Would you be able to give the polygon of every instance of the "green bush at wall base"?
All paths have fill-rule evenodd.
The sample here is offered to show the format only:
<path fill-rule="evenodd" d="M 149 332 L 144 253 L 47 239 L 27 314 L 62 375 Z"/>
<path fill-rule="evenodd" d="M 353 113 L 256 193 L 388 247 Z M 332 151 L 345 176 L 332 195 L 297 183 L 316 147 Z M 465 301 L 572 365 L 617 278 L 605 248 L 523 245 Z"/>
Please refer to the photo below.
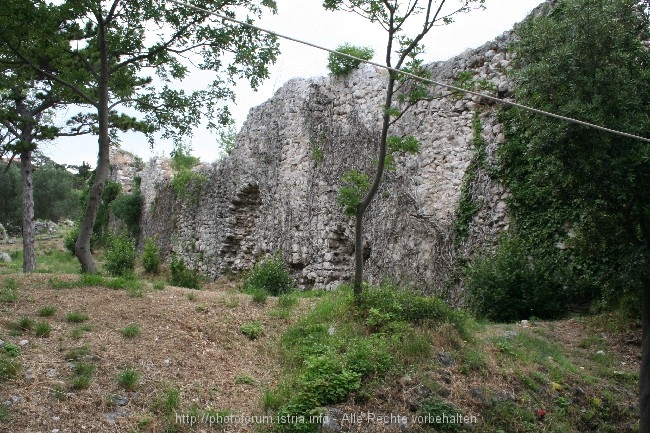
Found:
<path fill-rule="evenodd" d="M 170 284 L 176 286 L 194 289 L 200 289 L 200 278 L 197 272 L 190 270 L 182 259 L 173 256 L 170 266 L 171 275 Z"/>
<path fill-rule="evenodd" d="M 162 259 L 161 260 L 160 250 L 156 242 L 155 238 L 148 238 L 146 239 L 141 259 L 142 265 L 146 273 L 151 274 L 159 274 L 159 269 Z"/>
<path fill-rule="evenodd" d="M 264 290 L 274 296 L 289 292 L 293 289 L 294 285 L 288 269 L 282 257 L 277 254 L 269 257 L 256 264 L 248 274 L 244 280 L 242 288 L 243 292 L 253 292 L 257 290 Z"/>
<path fill-rule="evenodd" d="M 123 234 L 125 235 L 110 236 L 108 242 L 108 247 L 105 254 L 105 268 L 112 276 L 126 276 L 132 274 L 135 268 L 136 254 L 136 249 L 134 240 L 130 236 Z"/>

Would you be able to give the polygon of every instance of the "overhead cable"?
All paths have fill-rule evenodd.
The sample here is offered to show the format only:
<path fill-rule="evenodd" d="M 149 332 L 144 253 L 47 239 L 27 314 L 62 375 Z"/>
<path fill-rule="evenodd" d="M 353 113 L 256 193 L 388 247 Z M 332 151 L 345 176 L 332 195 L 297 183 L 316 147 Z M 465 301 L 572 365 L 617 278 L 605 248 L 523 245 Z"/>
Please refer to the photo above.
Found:
<path fill-rule="evenodd" d="M 479 92 L 461 88 L 456 86 L 421 77 L 405 71 L 389 67 L 378 63 L 363 59 L 309 42 L 289 36 L 248 23 L 196 6 L 176 0 L 166 0 L 172 3 L 206 13 L 231 22 L 269 34 L 284 39 L 334 54 L 400 74 L 422 82 L 440 86 L 447 89 L 472 95 L 487 99 L 497 103 L 515 107 L 535 113 L 592 128 L 625 137 L 639 140 L 650 143 L 650 138 L 648 138 L 625 132 L 612 129 L 599 125 L 539 109 Z"/>

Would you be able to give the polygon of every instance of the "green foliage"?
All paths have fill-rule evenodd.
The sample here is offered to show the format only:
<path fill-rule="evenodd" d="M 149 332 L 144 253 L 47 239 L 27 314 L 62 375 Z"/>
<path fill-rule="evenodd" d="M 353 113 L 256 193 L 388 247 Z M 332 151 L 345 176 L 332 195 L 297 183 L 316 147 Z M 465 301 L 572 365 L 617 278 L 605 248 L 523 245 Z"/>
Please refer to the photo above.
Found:
<path fill-rule="evenodd" d="M 420 143 L 415 137 L 411 136 L 402 137 L 398 136 L 392 136 L 387 139 L 387 150 L 392 153 L 398 153 L 396 152 L 415 154 L 419 153 L 420 147 Z"/>
<path fill-rule="evenodd" d="M 152 411 L 156 414 L 168 416 L 174 414 L 175 410 L 179 408 L 181 401 L 180 391 L 176 387 L 170 386 L 163 391 L 158 393 L 158 394 L 153 401 L 151 407 Z"/>
<path fill-rule="evenodd" d="M 105 268 L 111 275 L 123 277 L 133 274 L 135 268 L 136 256 L 136 249 L 135 242 L 129 235 L 124 234 L 120 235 L 113 235 L 109 237 L 108 246 L 105 252 Z"/>
<path fill-rule="evenodd" d="M 430 355 L 431 341 L 425 333 L 416 331 L 410 323 L 422 323 L 422 328 L 437 327 L 441 323 L 456 323 L 468 341 L 467 318 L 461 313 L 456 313 L 436 298 L 419 295 L 387 285 L 377 288 L 367 287 L 363 292 L 359 304 L 351 295 L 349 287 L 344 286 L 324 297 L 307 316 L 302 318 L 286 331 L 281 338 L 283 364 L 290 369 L 286 378 L 276 390 L 266 392 L 263 401 L 264 406 L 277 411 L 276 415 L 283 417 L 303 417 L 308 421 L 310 416 L 316 414 L 326 406 L 343 402 L 351 396 L 364 395 L 363 382 L 382 378 L 386 373 L 394 369 L 399 372 L 402 365 L 412 365 L 414 360 L 426 358 Z M 281 426 L 278 431 L 303 432 L 317 431 L 317 426 L 307 422 Z"/>
<path fill-rule="evenodd" d="M 200 191 L 209 181 L 208 176 L 202 173 L 198 173 L 188 170 L 177 172 L 172 179 L 171 184 L 179 198 L 180 197 L 186 199 L 194 203 L 198 202 L 198 195 Z"/>
<path fill-rule="evenodd" d="M 18 329 L 22 331 L 27 331 L 33 329 L 35 325 L 35 320 L 27 316 L 21 316 L 16 324 Z"/>
<path fill-rule="evenodd" d="M 205 174 L 192 171 L 200 162 L 199 158 L 191 156 L 188 149 L 180 147 L 172 152 L 172 161 L 171 165 L 175 172 L 174 176 L 171 181 L 171 184 L 177 195 L 177 196 L 193 203 L 197 203 L 200 192 L 209 179 Z"/>
<path fill-rule="evenodd" d="M 35 335 L 39 337 L 45 338 L 50 336 L 52 329 L 51 325 L 49 323 L 45 322 L 40 322 L 36 323 L 34 331 L 35 331 Z"/>
<path fill-rule="evenodd" d="M 19 356 L 20 354 L 20 347 L 14 344 L 9 342 L 5 342 L 5 343 L 2 347 L 0 353 L 1 353 L 11 358 L 15 358 Z"/>
<path fill-rule="evenodd" d="M 435 430 L 441 432 L 456 432 L 462 430 L 462 424 L 450 422 L 441 422 L 442 419 L 455 419 L 460 414 L 462 415 L 461 411 L 453 405 L 439 398 L 427 398 L 420 403 L 420 411 L 425 424 L 435 426 Z"/>
<path fill-rule="evenodd" d="M 359 299 L 358 305 L 361 311 L 367 312 L 369 318 L 374 319 L 378 314 L 369 313 L 373 309 L 382 313 L 378 316 L 385 322 L 389 320 L 403 321 L 415 324 L 425 321 L 451 322 L 462 335 L 469 335 L 468 318 L 462 311 L 453 309 L 440 299 L 432 295 L 419 295 L 408 289 L 397 287 L 386 282 L 383 286 L 368 288 Z"/>
<path fill-rule="evenodd" d="M 190 270 L 182 259 L 174 256 L 171 261 L 170 268 L 171 273 L 170 284 L 174 286 L 184 287 L 194 289 L 200 289 L 200 276 L 196 271 Z"/>
<path fill-rule="evenodd" d="M 93 364 L 83 361 L 77 361 L 74 365 L 70 379 L 70 390 L 80 390 L 87 389 L 90 385 L 95 368 Z"/>
<path fill-rule="evenodd" d="M 248 289 L 247 288 L 246 293 L 250 294 L 252 298 L 252 301 L 257 304 L 265 304 L 268 298 L 269 294 L 270 293 L 266 290 L 261 288 L 251 288 L 253 289 Z"/>
<path fill-rule="evenodd" d="M 77 311 L 72 311 L 65 316 L 65 320 L 70 323 L 81 323 L 88 320 L 89 316 L 85 313 L 84 313 Z"/>
<path fill-rule="evenodd" d="M 102 195 L 102 199 L 99 206 L 93 229 L 93 233 L 91 241 L 91 247 L 96 247 L 103 246 L 107 244 L 111 234 L 109 227 L 110 217 L 110 204 L 118 197 L 121 192 L 121 185 L 111 180 L 107 180 Z M 91 183 L 88 183 L 86 190 L 82 192 L 81 199 L 82 208 L 86 208 L 89 192 L 90 194 Z M 91 178 L 94 179 L 94 171 Z"/>
<path fill-rule="evenodd" d="M 235 148 L 237 133 L 233 126 L 225 129 L 219 130 L 218 145 L 222 151 L 226 155 L 230 155 Z"/>
<path fill-rule="evenodd" d="M 256 263 L 244 279 L 242 286 L 242 291 L 252 293 L 261 290 L 275 296 L 290 292 L 293 288 L 294 284 L 285 262 L 280 254 L 276 254 L 265 257 L 261 262 Z"/>
<path fill-rule="evenodd" d="M 158 274 L 160 265 L 162 260 L 156 238 L 152 238 L 150 237 L 145 240 L 144 248 L 142 253 L 141 258 L 142 265 L 146 273 L 151 274 Z"/>
<path fill-rule="evenodd" d="M 67 351 L 64 356 L 65 360 L 74 362 L 82 360 L 90 354 L 90 349 L 86 346 L 82 346 L 80 347 L 72 348 Z"/>
<path fill-rule="evenodd" d="M 313 144 L 311 150 L 311 158 L 314 162 L 318 163 L 323 161 L 324 159 L 324 152 L 322 148 L 315 144 Z"/>
<path fill-rule="evenodd" d="M 75 190 L 74 175 L 61 166 L 56 164 L 50 160 L 45 160 L 44 164 L 35 164 L 32 178 L 33 186 L 34 210 L 34 218 L 39 219 L 55 221 L 68 218 L 75 219 L 79 210 L 79 191 Z M 6 163 L 0 163 L 0 209 L 0 222 L 5 226 L 9 233 L 19 234 L 22 226 L 22 185 L 20 173 L 20 161 L 16 160 L 6 171 Z"/>
<path fill-rule="evenodd" d="M 16 280 L 8 277 L 4 279 L 2 286 L 0 289 L 0 303 L 6 303 L 15 302 L 19 299 L 18 290 L 19 286 Z"/>
<path fill-rule="evenodd" d="M 247 374 L 242 374 L 244 375 L 239 375 L 235 377 L 235 384 L 255 385 L 256 383 L 255 379 L 251 376 Z"/>
<path fill-rule="evenodd" d="M 469 227 L 472 220 L 480 208 L 480 204 L 475 201 L 471 194 L 471 187 L 477 175 L 478 169 L 487 169 L 487 159 L 486 142 L 482 135 L 482 126 L 478 111 L 473 112 L 472 127 L 473 135 L 471 143 L 474 148 L 474 153 L 464 175 L 459 201 L 455 212 L 455 216 L 453 225 L 455 241 L 461 241 L 466 239 L 469 233 Z"/>
<path fill-rule="evenodd" d="M 127 368 L 118 372 L 116 379 L 119 386 L 127 391 L 134 391 L 138 389 L 139 385 L 140 373 L 136 370 L 131 368 Z"/>
<path fill-rule="evenodd" d="M 250 322 L 245 324 L 240 327 L 240 332 L 251 340 L 254 340 L 258 338 L 263 334 L 264 330 L 262 325 L 259 321 Z"/>
<path fill-rule="evenodd" d="M 328 56 L 328 68 L 333 75 L 338 76 L 346 75 L 356 68 L 361 64 L 361 60 L 358 60 L 332 53 L 331 52 Z M 364 60 L 370 60 L 374 55 L 374 50 L 369 47 L 360 47 L 351 45 L 346 43 L 346 44 L 339 46 L 336 50 L 337 52 L 345 54 Z"/>
<path fill-rule="evenodd" d="M 344 213 L 349 216 L 355 216 L 362 199 L 370 187 L 371 183 L 368 175 L 354 170 L 350 170 L 342 177 L 342 181 L 348 185 L 339 188 L 339 193 L 337 197 L 338 204 L 344 208 Z"/>
<path fill-rule="evenodd" d="M 37 315 L 41 317 L 49 317 L 54 315 L 57 311 L 57 307 L 52 305 L 42 306 L 37 312 Z"/>
<path fill-rule="evenodd" d="M 511 235 L 504 238 L 491 265 L 483 255 L 470 274 L 478 279 L 470 284 L 481 299 L 498 309 L 498 299 L 508 296 L 509 310 L 524 299 L 528 309 L 544 309 L 547 317 L 560 314 L 558 299 L 565 303 L 615 300 L 622 295 L 639 296 L 643 282 L 648 280 L 648 257 L 650 209 L 650 190 L 641 186 L 650 184 L 650 148 L 645 143 L 511 108 L 502 114 L 507 140 L 499 151 L 499 177 L 512 193 L 508 204 L 512 219 Z M 646 114 L 650 102 L 650 52 L 642 46 L 641 37 L 648 34 L 648 25 L 638 12 L 637 2 L 626 0 L 564 0 L 552 6 L 553 12 L 527 21 L 516 30 L 520 41 L 514 46 L 519 69 L 514 71 L 517 102 L 643 136 L 650 136 L 650 120 Z M 528 315 L 531 311 L 501 311 L 493 316 L 514 318 Z M 489 278 L 495 278 L 507 287 L 499 287 Z M 510 277 L 504 273 L 522 266 Z M 499 291 L 493 297 L 487 287 Z"/>
<path fill-rule="evenodd" d="M 6 380 L 13 379 L 17 375 L 21 368 L 21 364 L 17 359 L 0 354 L 0 380 Z"/>
<path fill-rule="evenodd" d="M 76 224 L 64 237 L 64 245 L 67 250 L 73 255 L 75 254 L 75 247 L 79 234 L 79 228 Z"/>
<path fill-rule="evenodd" d="M 466 70 L 459 73 L 456 79 L 453 83 L 454 86 L 463 89 L 478 92 L 497 92 L 497 86 L 491 81 L 485 78 L 475 79 L 476 72 Z M 464 93 L 460 91 L 453 91 L 457 98 L 463 97 Z"/>
<path fill-rule="evenodd" d="M 20 170 L 13 163 L 7 170 L 5 162 L 0 163 L 0 185 L 2 185 L 2 189 L 0 189 L 0 221 L 4 226 L 8 233 L 20 233 L 22 222 L 22 188 Z"/>
<path fill-rule="evenodd" d="M 134 323 L 127 325 L 123 328 L 120 331 L 121 335 L 125 337 L 126 338 L 133 338 L 139 335 L 140 333 L 140 326 L 137 324 Z"/>
<path fill-rule="evenodd" d="M 502 238 L 497 251 L 493 255 L 486 253 L 476 258 L 466 271 L 466 286 L 478 312 L 490 320 L 507 322 L 534 317 L 547 319 L 565 316 L 567 303 L 572 296 L 570 290 L 562 284 L 565 279 L 563 268 L 542 253 L 533 257 L 520 239 L 507 237 Z"/>
<path fill-rule="evenodd" d="M 33 184 L 34 210 L 35 218 L 54 221 L 59 221 L 66 218 L 72 220 L 76 219 L 79 211 L 79 191 L 75 190 L 74 179 L 74 175 L 63 167 L 50 161 L 49 162 L 35 169 L 33 175 Z"/>
<path fill-rule="evenodd" d="M 143 201 L 138 184 L 132 194 L 119 194 L 110 204 L 110 210 L 114 215 L 125 223 L 131 236 L 136 237 L 140 231 L 140 219 L 142 211 L 142 205 Z"/>
<path fill-rule="evenodd" d="M 171 152 L 171 166 L 174 171 L 179 172 L 189 170 L 200 164 L 200 159 L 191 155 L 190 150 L 184 147 L 178 147 Z"/>

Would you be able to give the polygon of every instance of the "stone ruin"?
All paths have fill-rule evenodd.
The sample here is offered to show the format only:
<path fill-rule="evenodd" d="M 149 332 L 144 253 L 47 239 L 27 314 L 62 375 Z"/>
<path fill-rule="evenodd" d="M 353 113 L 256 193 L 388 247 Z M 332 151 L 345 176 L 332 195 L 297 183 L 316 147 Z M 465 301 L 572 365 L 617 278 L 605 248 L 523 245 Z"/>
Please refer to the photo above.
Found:
<path fill-rule="evenodd" d="M 368 64 L 343 77 L 330 76 L 288 81 L 271 99 L 250 111 L 231 155 L 213 163 L 201 165 L 194 170 L 209 179 L 196 187 L 190 198 L 177 196 L 169 181 L 173 174 L 167 159 L 153 158 L 140 173 L 143 198 L 142 239 L 155 235 L 165 257 L 173 253 L 185 260 L 189 267 L 214 279 L 227 275 L 240 274 L 265 255 L 281 252 L 300 287 L 331 289 L 351 279 L 353 272 L 354 220 L 344 215 L 336 200 L 343 174 L 352 168 L 371 170 L 379 133 L 386 72 Z M 433 88 L 435 99 L 418 103 L 394 125 L 391 134 L 414 135 L 423 144 L 418 155 L 396 157 L 396 170 L 388 172 L 377 196 L 366 215 L 364 240 L 365 276 L 372 282 L 388 279 L 445 295 L 450 301 L 462 301 L 462 290 L 452 282 L 458 259 L 470 257 L 481 246 L 490 245 L 509 224 L 506 209 L 507 190 L 489 175 L 487 167 L 478 167 L 472 174 L 469 195 L 480 207 L 469 225 L 468 238 L 454 243 L 453 225 L 465 174 L 474 156 L 472 118 L 478 111 L 487 148 L 487 166 L 495 163 L 495 151 L 504 138 L 503 129 L 497 119 L 498 106 L 480 98 L 455 94 L 442 88 Z M 471 71 L 475 80 L 490 80 L 493 95 L 506 99 L 512 96 L 512 85 L 505 74 L 511 60 L 507 47 L 513 32 L 508 32 L 494 40 L 451 59 L 429 65 L 433 80 L 452 84 L 462 71 Z"/>

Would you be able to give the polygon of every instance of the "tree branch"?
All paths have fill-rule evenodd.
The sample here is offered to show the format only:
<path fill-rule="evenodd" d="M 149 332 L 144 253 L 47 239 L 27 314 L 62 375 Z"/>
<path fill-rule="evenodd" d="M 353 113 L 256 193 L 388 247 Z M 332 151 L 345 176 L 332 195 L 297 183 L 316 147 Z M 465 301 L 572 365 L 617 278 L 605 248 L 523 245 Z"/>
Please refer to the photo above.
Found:
<path fill-rule="evenodd" d="M 20 51 L 16 49 L 12 46 L 8 44 L 9 48 L 19 57 L 20 57 L 27 66 L 66 87 L 76 93 L 89 104 L 97 108 L 97 102 L 90 97 L 82 89 L 75 85 L 65 80 L 61 79 L 56 75 L 42 69 L 37 66 L 29 59 L 23 55 Z"/>

